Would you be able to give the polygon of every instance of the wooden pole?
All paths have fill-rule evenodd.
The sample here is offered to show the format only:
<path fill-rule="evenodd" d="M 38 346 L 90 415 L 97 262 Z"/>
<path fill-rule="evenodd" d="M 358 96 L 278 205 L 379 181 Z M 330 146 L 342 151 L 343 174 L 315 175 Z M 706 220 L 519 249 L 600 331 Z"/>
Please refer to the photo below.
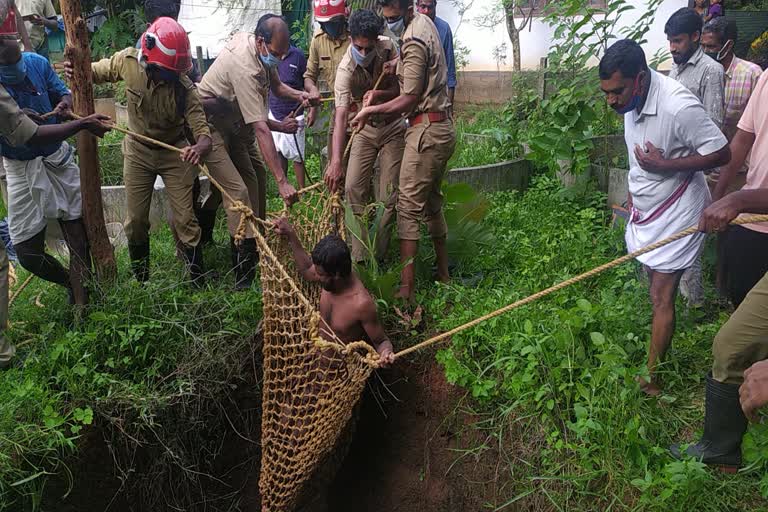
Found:
<path fill-rule="evenodd" d="M 83 215 L 92 257 L 96 268 L 97 278 L 100 283 L 111 281 L 116 277 L 116 266 L 113 249 L 110 243 L 106 230 L 102 204 L 100 171 L 98 156 L 97 138 L 88 131 L 82 130 L 77 136 L 77 143 L 81 180 Z M 94 114 L 93 83 L 90 49 L 86 23 L 83 17 L 80 0 L 59 0 L 65 27 L 66 39 L 65 57 L 73 64 L 74 76 L 71 85 L 73 95 L 74 111 L 81 116 Z"/>
<path fill-rule="evenodd" d="M 201 46 L 196 46 L 196 52 L 198 64 L 198 68 L 201 76 L 204 75 L 207 70 L 205 66 L 203 55 L 203 50 Z"/>

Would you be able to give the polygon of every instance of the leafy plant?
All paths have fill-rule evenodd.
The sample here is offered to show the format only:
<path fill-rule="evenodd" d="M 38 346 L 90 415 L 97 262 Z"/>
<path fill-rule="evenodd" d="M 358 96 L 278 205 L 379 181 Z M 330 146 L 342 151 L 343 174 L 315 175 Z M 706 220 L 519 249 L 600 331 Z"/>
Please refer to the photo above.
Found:
<path fill-rule="evenodd" d="M 348 203 L 344 202 L 345 224 L 350 234 L 361 243 L 365 251 L 364 263 L 354 262 L 355 270 L 363 283 L 366 287 L 387 310 L 394 302 L 400 280 L 400 275 L 403 269 L 410 261 L 400 263 L 391 268 L 386 269 L 381 265 L 376 256 L 376 246 L 379 233 L 379 228 L 384 211 L 384 205 L 380 203 L 373 203 L 367 207 L 362 216 L 355 215 Z"/>
<path fill-rule="evenodd" d="M 125 10 L 116 15 L 110 16 L 104 24 L 96 31 L 91 40 L 91 44 L 92 58 L 99 59 L 109 56 L 122 49 L 134 46 L 138 38 L 146 30 L 146 23 L 142 9 L 138 8 L 134 8 Z"/>
<path fill-rule="evenodd" d="M 450 261 L 459 266 L 465 266 L 481 251 L 492 246 L 494 239 L 493 234 L 489 227 L 483 223 L 489 207 L 489 201 L 466 183 L 448 184 L 447 182 L 442 184 L 442 191 L 444 198 L 444 213 L 448 230 L 448 234 L 446 242 Z"/>

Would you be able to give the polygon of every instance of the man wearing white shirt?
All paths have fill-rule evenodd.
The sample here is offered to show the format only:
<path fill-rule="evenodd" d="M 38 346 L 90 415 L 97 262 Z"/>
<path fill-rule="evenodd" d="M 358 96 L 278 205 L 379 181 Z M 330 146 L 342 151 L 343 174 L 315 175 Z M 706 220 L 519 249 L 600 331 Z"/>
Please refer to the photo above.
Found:
<path fill-rule="evenodd" d="M 642 48 L 633 40 L 620 40 L 607 50 L 599 65 L 601 86 L 608 103 L 617 113 L 625 116 L 625 139 L 630 159 L 629 188 L 631 215 L 625 235 L 628 251 L 634 251 L 697 224 L 701 213 L 710 201 L 710 194 L 702 171 L 724 165 L 730 158 L 727 140 L 693 94 L 681 84 L 648 68 Z M 669 348 L 675 328 L 675 298 L 683 272 L 695 262 L 703 247 L 704 233 L 698 233 L 675 242 L 638 258 L 649 274 L 653 311 L 648 364 L 650 380 L 638 379 L 644 392 L 656 395 L 662 391 L 653 375 L 657 364 Z"/>

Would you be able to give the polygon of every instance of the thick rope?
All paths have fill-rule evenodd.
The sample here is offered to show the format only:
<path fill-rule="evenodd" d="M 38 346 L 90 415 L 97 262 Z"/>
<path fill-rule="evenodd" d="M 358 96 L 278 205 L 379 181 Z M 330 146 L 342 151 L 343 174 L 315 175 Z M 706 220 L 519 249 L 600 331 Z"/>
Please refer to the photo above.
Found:
<path fill-rule="evenodd" d="M 396 353 L 396 359 L 414 352 L 418 351 L 445 340 L 450 337 L 488 320 L 496 317 L 581 281 L 583 281 L 654 250 L 698 232 L 698 226 L 692 226 L 667 238 L 633 252 L 548 288 L 499 309 L 483 316 Z M 737 218 L 730 223 L 734 225 L 763 222 L 768 222 L 768 215 L 754 215 Z"/>

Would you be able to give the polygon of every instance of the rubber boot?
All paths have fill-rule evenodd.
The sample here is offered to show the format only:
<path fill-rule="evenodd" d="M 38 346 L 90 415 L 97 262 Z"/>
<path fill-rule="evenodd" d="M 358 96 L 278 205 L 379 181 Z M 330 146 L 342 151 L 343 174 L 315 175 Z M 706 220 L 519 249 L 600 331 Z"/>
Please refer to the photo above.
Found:
<path fill-rule="evenodd" d="M 205 282 L 204 273 L 205 275 L 205 269 L 203 261 L 203 251 L 200 246 L 194 247 L 188 247 L 184 247 L 184 255 L 190 279 L 195 286 L 202 287 Z"/>
<path fill-rule="evenodd" d="M 201 209 L 195 208 L 195 214 L 201 229 L 201 235 L 200 244 L 201 246 L 215 243 L 213 235 L 216 221 L 216 210 L 212 210 L 200 208 Z"/>
<path fill-rule="evenodd" d="M 252 238 L 243 240 L 239 248 L 232 237 L 230 244 L 232 258 L 232 262 L 235 278 L 235 288 L 238 292 L 250 289 L 255 277 L 255 270 L 259 257 L 255 239 Z"/>
<path fill-rule="evenodd" d="M 131 268 L 135 277 L 138 282 L 142 283 L 149 280 L 149 270 L 150 248 L 149 242 L 145 244 L 128 244 L 129 255 L 131 260 Z"/>
<path fill-rule="evenodd" d="M 686 449 L 685 454 L 698 459 L 707 464 L 720 467 L 723 471 L 734 472 L 741 466 L 741 441 L 747 429 L 748 421 L 743 413 L 739 399 L 739 385 L 721 383 L 713 379 L 711 373 L 707 376 L 706 387 L 705 410 L 705 423 L 703 437 L 695 444 L 691 445 Z M 680 459 L 683 455 L 680 444 L 676 444 L 669 449 L 675 458 Z"/>

